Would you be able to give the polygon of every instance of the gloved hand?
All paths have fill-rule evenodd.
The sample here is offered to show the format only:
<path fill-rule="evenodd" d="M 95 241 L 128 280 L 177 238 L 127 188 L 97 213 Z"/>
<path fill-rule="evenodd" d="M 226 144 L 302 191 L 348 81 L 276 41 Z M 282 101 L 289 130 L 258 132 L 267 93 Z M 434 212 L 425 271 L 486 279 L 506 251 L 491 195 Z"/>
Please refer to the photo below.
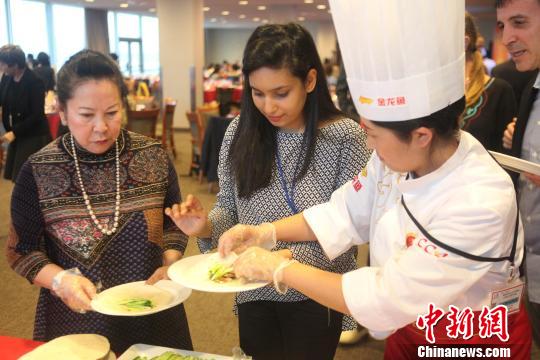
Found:
<path fill-rule="evenodd" d="M 236 277 L 241 277 L 252 281 L 256 280 L 269 281 L 273 281 L 275 287 L 277 291 L 283 294 L 286 292 L 287 288 L 284 284 L 281 284 L 282 278 L 282 272 L 284 268 L 297 261 L 282 256 L 282 253 L 269 251 L 258 247 L 250 247 L 237 258 L 233 265 Z"/>
<path fill-rule="evenodd" d="M 387 338 L 391 335 L 396 332 L 396 330 L 382 331 L 373 331 L 368 329 L 370 336 L 377 340 L 383 340 Z"/>
<path fill-rule="evenodd" d="M 246 250 L 248 247 L 255 246 L 261 247 L 270 250 L 276 245 L 276 233 L 274 225 L 271 223 L 264 223 L 257 226 L 240 224 L 236 225 L 221 235 L 218 246 L 218 250 L 222 257 L 226 256 L 233 251 L 239 254 Z"/>
<path fill-rule="evenodd" d="M 61 271 L 54 277 L 52 285 L 52 291 L 71 309 L 76 312 L 83 313 L 87 310 L 91 310 L 90 302 L 96 295 L 96 287 L 90 280 L 83 276 L 78 269 L 70 269 Z"/>

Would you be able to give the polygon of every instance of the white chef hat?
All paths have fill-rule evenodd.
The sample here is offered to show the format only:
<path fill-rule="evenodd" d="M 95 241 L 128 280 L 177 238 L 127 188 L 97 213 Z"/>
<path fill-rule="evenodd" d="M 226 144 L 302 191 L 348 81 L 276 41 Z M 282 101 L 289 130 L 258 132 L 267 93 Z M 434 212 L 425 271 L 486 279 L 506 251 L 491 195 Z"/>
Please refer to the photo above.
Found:
<path fill-rule="evenodd" d="M 455 102 L 464 96 L 464 23 L 465 9 L 464 0 L 330 0 L 331 11 L 347 75 L 348 85 L 356 107 L 361 115 L 369 120 L 380 121 L 400 121 L 413 119 L 429 115 Z"/>

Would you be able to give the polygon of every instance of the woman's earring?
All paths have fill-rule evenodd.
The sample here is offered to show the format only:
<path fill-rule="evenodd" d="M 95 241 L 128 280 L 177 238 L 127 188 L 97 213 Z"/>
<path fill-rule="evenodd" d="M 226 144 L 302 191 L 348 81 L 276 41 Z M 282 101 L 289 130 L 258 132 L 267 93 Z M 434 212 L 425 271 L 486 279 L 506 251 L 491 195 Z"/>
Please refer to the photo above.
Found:
<path fill-rule="evenodd" d="M 65 117 L 64 115 L 60 115 L 60 119 L 61 123 L 63 126 L 67 126 L 67 120 L 66 122 Z"/>

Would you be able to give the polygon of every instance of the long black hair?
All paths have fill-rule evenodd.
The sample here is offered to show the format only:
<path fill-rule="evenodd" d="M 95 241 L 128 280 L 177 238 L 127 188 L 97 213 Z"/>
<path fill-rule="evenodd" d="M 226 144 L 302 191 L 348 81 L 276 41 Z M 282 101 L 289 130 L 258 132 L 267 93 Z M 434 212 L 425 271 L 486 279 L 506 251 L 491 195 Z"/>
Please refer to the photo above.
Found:
<path fill-rule="evenodd" d="M 277 145 L 276 134 L 277 130 L 255 106 L 252 96 L 252 90 L 249 80 L 250 73 L 264 67 L 277 70 L 288 69 L 292 75 L 298 78 L 304 83 L 310 70 L 315 69 L 317 73 L 315 88 L 307 96 L 303 111 L 305 122 L 299 171 L 295 175 L 295 182 L 305 176 L 313 156 L 320 121 L 326 121 L 343 114 L 333 105 L 328 88 L 323 67 L 313 39 L 307 30 L 295 23 L 287 24 L 270 24 L 257 27 L 248 40 L 243 55 L 244 88 L 239 123 L 229 151 L 231 166 L 231 173 L 235 176 L 239 197 L 249 197 L 256 191 L 266 187 L 270 184 Z"/>

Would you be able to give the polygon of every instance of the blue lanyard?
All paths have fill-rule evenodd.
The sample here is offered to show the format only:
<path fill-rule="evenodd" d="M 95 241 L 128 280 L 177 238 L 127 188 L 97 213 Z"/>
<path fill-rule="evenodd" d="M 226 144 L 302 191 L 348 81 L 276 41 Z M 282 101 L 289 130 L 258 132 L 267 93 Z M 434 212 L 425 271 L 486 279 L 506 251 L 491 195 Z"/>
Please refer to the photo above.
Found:
<path fill-rule="evenodd" d="M 282 166 L 278 147 L 276 147 L 276 154 L 278 174 L 280 181 L 282 187 L 284 191 L 286 200 L 289 207 L 292 210 L 293 214 L 297 214 L 299 212 L 294 202 L 294 183 L 291 187 L 291 191 L 289 193 L 289 189 L 286 182 Z"/>

